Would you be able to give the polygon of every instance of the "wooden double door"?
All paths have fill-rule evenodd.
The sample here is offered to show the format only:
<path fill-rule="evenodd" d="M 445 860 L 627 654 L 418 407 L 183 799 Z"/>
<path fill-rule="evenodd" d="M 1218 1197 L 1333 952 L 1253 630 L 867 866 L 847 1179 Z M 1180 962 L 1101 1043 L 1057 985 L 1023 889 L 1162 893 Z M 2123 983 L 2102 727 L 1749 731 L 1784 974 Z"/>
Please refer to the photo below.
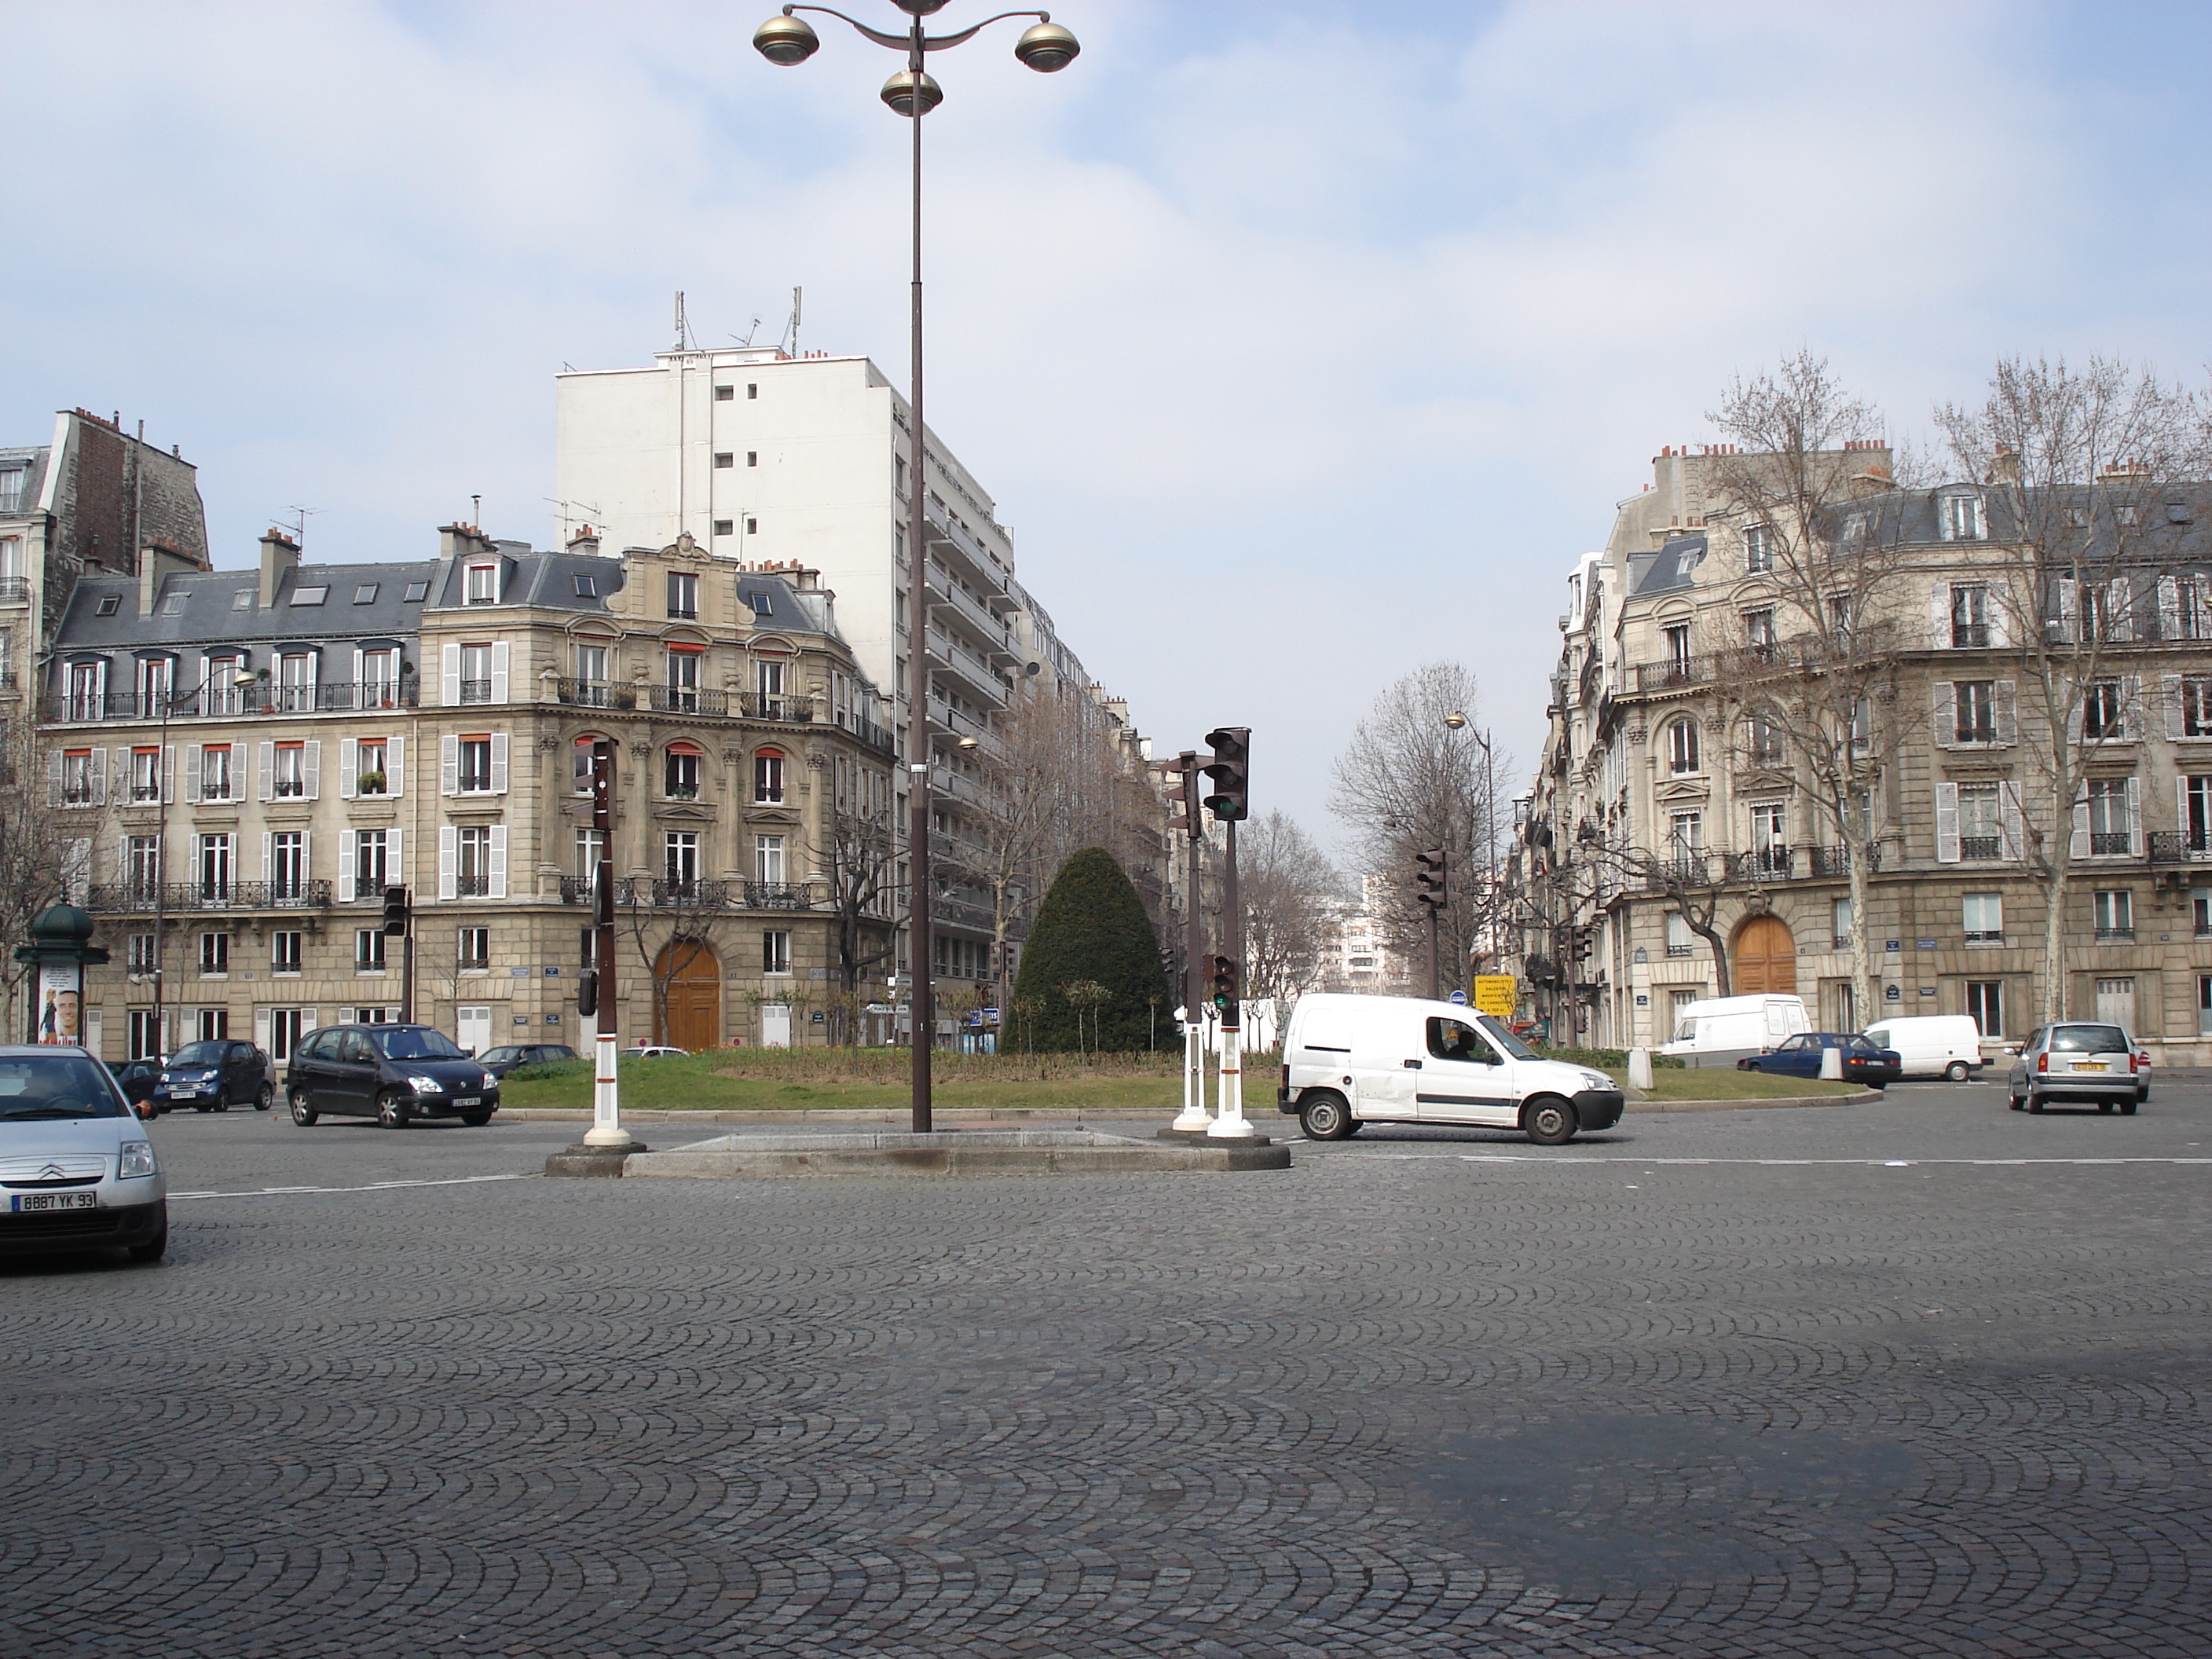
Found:
<path fill-rule="evenodd" d="M 1788 926 L 1777 917 L 1764 915 L 1747 921 L 1737 933 L 1732 951 L 1731 989 L 1734 994 L 1794 994 L 1797 991 L 1796 952 L 1794 938 Z"/>
<path fill-rule="evenodd" d="M 703 940 L 679 937 L 665 945 L 654 961 L 655 982 L 665 986 L 665 993 L 655 1000 L 653 1042 L 657 1044 L 669 1044 L 695 1052 L 721 1047 L 721 972 L 717 957 Z"/>

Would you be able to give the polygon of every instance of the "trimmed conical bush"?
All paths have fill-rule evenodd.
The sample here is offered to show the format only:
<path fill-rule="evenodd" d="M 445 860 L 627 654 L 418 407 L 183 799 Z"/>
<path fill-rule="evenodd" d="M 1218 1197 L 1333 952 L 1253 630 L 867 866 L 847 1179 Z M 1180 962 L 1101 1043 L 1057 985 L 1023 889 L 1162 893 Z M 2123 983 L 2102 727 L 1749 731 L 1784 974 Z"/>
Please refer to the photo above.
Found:
<path fill-rule="evenodd" d="M 1173 1005 L 1160 957 L 1157 935 L 1131 881 L 1111 855 L 1100 848 L 1079 850 L 1064 865 L 1041 903 L 1023 955 L 1016 988 L 1017 1007 L 1006 1047 L 1031 1047 L 1041 1051 L 1140 1051 Z"/>

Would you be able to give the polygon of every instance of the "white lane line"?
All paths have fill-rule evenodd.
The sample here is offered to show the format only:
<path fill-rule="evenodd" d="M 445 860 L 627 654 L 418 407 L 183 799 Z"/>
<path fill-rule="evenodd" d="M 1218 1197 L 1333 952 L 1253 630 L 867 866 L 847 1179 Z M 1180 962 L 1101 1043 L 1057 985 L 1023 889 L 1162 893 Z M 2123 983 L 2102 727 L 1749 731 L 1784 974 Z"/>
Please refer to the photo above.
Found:
<path fill-rule="evenodd" d="M 435 1187 L 538 1178 L 527 1172 L 444 1178 L 386 1181 L 348 1187 L 295 1186 L 233 1190 L 209 1190 L 167 1194 L 170 1200 L 198 1200 L 226 1197 L 252 1197 L 305 1194 L 332 1194 L 381 1191 L 404 1188 Z"/>
<path fill-rule="evenodd" d="M 1874 1158 L 1809 1158 L 1790 1159 L 1734 1158 L 1676 1159 L 1576 1156 L 1549 1158 L 1524 1154 L 1486 1153 L 1447 1155 L 1460 1161 L 1526 1163 L 1559 1166 L 1577 1166 L 1598 1164 L 1632 1164 L 1648 1170 L 1661 1164 L 1704 1164 L 1768 1167 L 1839 1166 L 1904 1168 L 1933 1165 L 1984 1167 L 2017 1167 L 2029 1165 L 2090 1166 L 2144 1164 L 2195 1166 L 2212 1164 L 2212 1158 L 2161 1157 L 2008 1158 L 1919 1158 L 1904 1161 Z M 1355 1153 L 1348 1156 L 1401 1159 L 1437 1154 L 1392 1153 Z"/>

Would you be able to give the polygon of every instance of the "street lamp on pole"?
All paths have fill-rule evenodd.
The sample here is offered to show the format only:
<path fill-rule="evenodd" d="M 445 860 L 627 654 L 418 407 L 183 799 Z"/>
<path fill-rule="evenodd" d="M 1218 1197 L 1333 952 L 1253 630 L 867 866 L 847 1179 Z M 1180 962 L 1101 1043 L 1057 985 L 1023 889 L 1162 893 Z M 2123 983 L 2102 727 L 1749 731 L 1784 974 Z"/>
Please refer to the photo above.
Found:
<path fill-rule="evenodd" d="M 757 30 L 752 44 L 773 64 L 795 67 L 818 51 L 820 40 L 800 11 L 836 16 L 873 43 L 908 52 L 908 69 L 887 80 L 878 95 L 911 126 L 910 447 L 908 538 L 908 949 L 913 986 L 910 1029 L 912 1129 L 918 1133 L 932 1129 L 932 1048 L 934 1034 L 934 995 L 929 975 L 933 951 L 930 839 L 932 743 L 928 728 L 927 544 L 925 506 L 927 487 L 923 393 L 922 183 L 922 118 L 942 101 L 943 89 L 926 71 L 927 54 L 963 44 L 991 22 L 1022 16 L 1039 20 L 1019 36 L 1013 49 L 1018 60 L 1038 72 L 1056 72 L 1080 51 L 1075 37 L 1043 11 L 1009 10 L 957 32 L 932 37 L 922 21 L 940 9 L 947 0 L 895 0 L 913 21 L 902 33 L 881 32 L 827 6 L 789 4 Z"/>

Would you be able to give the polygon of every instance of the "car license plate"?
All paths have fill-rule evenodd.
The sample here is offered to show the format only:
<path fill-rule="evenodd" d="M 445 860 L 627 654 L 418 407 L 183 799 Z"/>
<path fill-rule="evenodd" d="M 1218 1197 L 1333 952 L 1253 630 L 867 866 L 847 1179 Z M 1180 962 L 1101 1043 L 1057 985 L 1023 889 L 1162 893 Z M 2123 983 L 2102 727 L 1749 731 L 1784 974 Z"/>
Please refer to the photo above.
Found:
<path fill-rule="evenodd" d="M 2076 1072 L 2103 1072 L 2108 1069 L 2106 1063 L 2100 1061 L 2076 1061 L 2072 1069 Z"/>
<path fill-rule="evenodd" d="M 13 1209 L 15 1213 L 33 1213 L 59 1211 L 89 1210 L 98 1207 L 96 1195 L 90 1191 L 39 1194 L 20 1194 L 13 1195 Z"/>
<path fill-rule="evenodd" d="M 179 1089 L 173 1088 L 170 1091 L 173 1098 L 182 1100 L 197 1098 L 200 1091 L 196 1089 Z"/>
<path fill-rule="evenodd" d="M 457 1097 L 453 1103 L 457 1107 L 468 1108 L 478 1106 L 481 1103 L 481 1097 Z"/>

